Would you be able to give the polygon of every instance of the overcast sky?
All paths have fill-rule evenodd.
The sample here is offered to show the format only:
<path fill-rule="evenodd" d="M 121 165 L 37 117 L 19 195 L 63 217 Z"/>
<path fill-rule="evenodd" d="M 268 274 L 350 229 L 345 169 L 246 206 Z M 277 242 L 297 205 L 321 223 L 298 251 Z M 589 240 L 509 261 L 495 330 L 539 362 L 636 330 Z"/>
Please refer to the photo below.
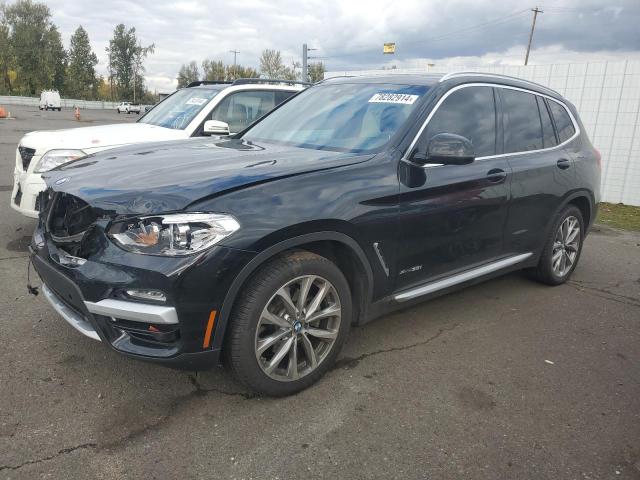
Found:
<path fill-rule="evenodd" d="M 422 67 L 429 63 L 444 65 L 472 65 L 501 63 L 522 64 L 532 18 L 532 3 L 519 0 L 504 2 L 481 0 L 409 0 L 403 1 L 375 0 L 237 0 L 233 1 L 159 0 L 44 0 L 53 14 L 53 21 L 61 30 L 66 46 L 73 31 L 81 23 L 88 32 L 99 61 L 98 72 L 106 74 L 106 56 L 104 51 L 117 23 L 135 27 L 144 45 L 155 43 L 156 51 L 146 62 L 148 87 L 162 91 L 174 89 L 176 73 L 183 62 L 211 58 L 233 63 L 232 50 L 239 50 L 238 63 L 258 67 L 260 52 L 266 47 L 280 50 L 287 64 L 301 60 L 302 43 L 318 49 L 309 54 L 321 58 L 328 70 L 347 70 L 377 68 L 393 65 L 400 67 Z M 557 0 L 538 5 L 545 11 L 538 16 L 530 64 L 626 59 L 640 59 L 640 0 Z M 382 55 L 383 42 L 396 42 L 396 55 Z"/>

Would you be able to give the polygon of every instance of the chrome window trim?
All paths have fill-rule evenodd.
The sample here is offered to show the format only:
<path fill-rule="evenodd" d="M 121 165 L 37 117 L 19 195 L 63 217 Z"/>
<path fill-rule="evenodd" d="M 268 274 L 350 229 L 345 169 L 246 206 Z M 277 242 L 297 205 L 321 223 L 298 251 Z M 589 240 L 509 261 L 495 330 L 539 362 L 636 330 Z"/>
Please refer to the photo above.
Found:
<path fill-rule="evenodd" d="M 416 166 L 407 156 L 414 148 L 425 129 L 432 118 L 445 100 L 453 93 L 464 88 L 477 87 L 485 87 L 500 88 L 520 91 L 546 98 L 562 106 L 568 114 L 576 131 L 573 136 L 561 143 L 555 146 L 541 149 L 507 153 L 478 157 L 475 159 L 476 161 L 520 155 L 536 153 L 562 148 L 580 135 L 581 131 L 577 122 L 574 116 L 570 110 L 563 102 L 548 95 L 523 88 L 486 82 L 476 82 L 467 84 L 459 85 L 447 91 L 435 106 L 429 114 L 408 148 L 400 160 Z M 445 165 L 439 164 L 420 165 L 425 168 L 439 167 Z"/>

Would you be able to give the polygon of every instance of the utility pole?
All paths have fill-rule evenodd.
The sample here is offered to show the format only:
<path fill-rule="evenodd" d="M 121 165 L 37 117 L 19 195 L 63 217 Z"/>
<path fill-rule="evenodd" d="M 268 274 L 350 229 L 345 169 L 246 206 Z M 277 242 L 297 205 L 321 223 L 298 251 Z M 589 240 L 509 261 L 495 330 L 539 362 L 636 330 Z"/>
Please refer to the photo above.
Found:
<path fill-rule="evenodd" d="M 233 79 L 236 80 L 236 66 L 237 54 L 241 52 L 234 50 L 230 50 L 229 52 L 234 54 L 233 71 Z"/>
<path fill-rule="evenodd" d="M 534 13 L 531 30 L 530 32 L 528 44 L 525 59 L 524 65 L 527 66 L 528 62 L 532 40 L 536 23 L 537 14 L 540 13 L 545 13 L 537 7 L 533 8 L 535 9 L 531 9 Z"/>
<path fill-rule="evenodd" d="M 305 43 L 302 48 L 302 68 L 301 79 L 304 83 L 308 81 L 308 60 L 312 58 L 308 56 L 308 52 L 311 51 L 318 50 L 315 48 L 308 48 L 307 44 Z"/>
<path fill-rule="evenodd" d="M 304 43 L 302 49 L 302 70 L 301 79 L 303 82 L 307 82 L 308 76 L 308 48 L 306 43 Z"/>

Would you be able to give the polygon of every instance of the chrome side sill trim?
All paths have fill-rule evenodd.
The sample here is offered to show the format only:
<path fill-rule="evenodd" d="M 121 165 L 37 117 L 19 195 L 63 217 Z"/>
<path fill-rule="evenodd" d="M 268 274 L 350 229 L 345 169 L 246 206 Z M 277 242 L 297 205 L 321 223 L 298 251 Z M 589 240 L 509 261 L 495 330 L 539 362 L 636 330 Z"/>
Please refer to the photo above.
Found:
<path fill-rule="evenodd" d="M 402 302 L 459 284 L 485 275 L 519 263 L 530 257 L 533 253 L 529 252 L 524 254 L 516 255 L 454 275 L 450 277 L 398 293 L 393 298 L 398 302 Z"/>
<path fill-rule="evenodd" d="M 90 323 L 60 300 L 55 293 L 48 288 L 46 284 L 42 284 L 42 290 L 45 297 L 60 316 L 70 324 L 71 326 L 84 335 L 97 341 L 101 341 L 100 337 Z"/>
<path fill-rule="evenodd" d="M 90 313 L 132 321 L 159 324 L 174 324 L 178 323 L 178 318 L 177 313 L 174 307 L 155 305 L 151 305 L 142 303 L 112 299 L 105 299 L 95 303 L 85 301 L 85 304 Z"/>

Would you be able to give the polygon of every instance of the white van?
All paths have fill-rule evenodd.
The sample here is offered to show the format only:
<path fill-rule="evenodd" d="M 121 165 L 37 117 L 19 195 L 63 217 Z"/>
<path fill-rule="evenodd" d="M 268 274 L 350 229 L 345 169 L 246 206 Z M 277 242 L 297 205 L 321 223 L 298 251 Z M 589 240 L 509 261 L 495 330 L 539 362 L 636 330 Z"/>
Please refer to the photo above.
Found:
<path fill-rule="evenodd" d="M 61 111 L 61 101 L 59 92 L 56 90 L 45 90 L 41 92 L 39 107 L 40 110 L 56 110 Z"/>

